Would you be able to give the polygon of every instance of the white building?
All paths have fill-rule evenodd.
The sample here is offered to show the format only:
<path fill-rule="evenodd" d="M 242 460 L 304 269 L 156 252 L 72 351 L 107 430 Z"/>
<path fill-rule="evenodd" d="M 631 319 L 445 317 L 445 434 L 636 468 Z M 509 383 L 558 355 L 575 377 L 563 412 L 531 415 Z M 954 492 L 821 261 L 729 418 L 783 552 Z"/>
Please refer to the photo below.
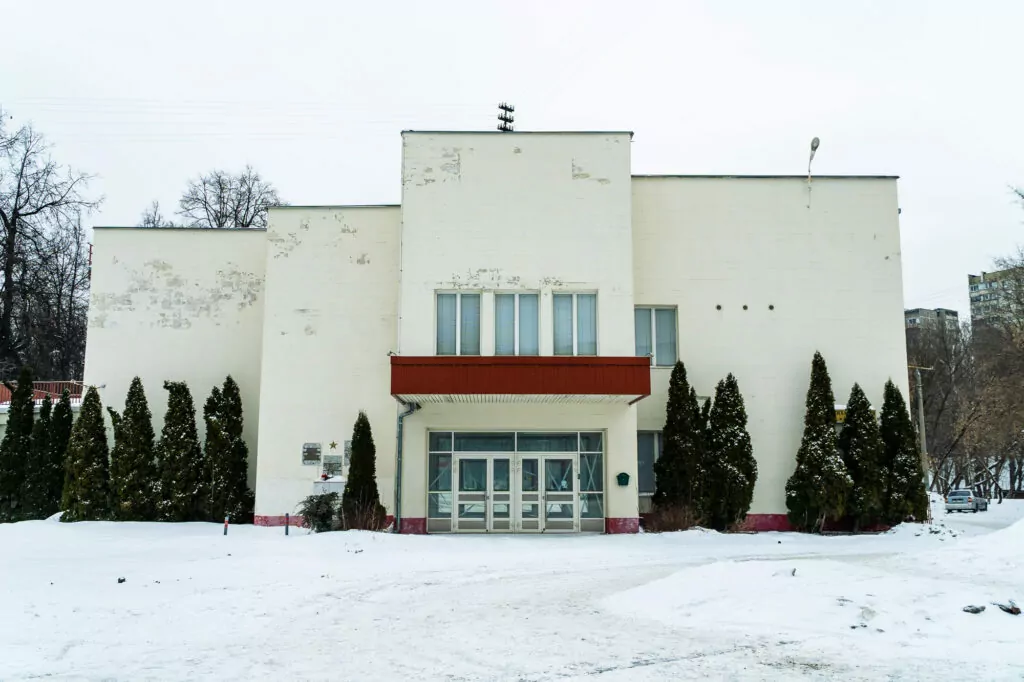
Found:
<path fill-rule="evenodd" d="M 257 523 L 276 524 L 312 491 L 325 463 L 339 460 L 359 410 L 366 410 L 374 430 L 381 498 L 404 532 L 634 531 L 651 491 L 672 364 L 682 358 L 699 394 L 710 397 L 718 381 L 732 371 L 744 394 L 759 475 L 749 522 L 754 529 L 785 526 L 785 489 L 799 443 L 812 354 L 819 349 L 827 360 L 839 403 L 858 381 L 877 405 L 887 378 L 907 389 L 896 181 L 893 177 L 633 176 L 630 132 L 545 133 L 407 132 L 403 135 L 402 205 L 388 206 L 295 206 L 273 209 L 268 230 L 96 229 L 86 382 L 100 386 L 105 404 L 122 404 L 132 376 L 142 376 L 158 423 L 164 411 L 163 380 L 188 380 L 198 404 L 230 372 L 241 385 L 253 462 Z"/>

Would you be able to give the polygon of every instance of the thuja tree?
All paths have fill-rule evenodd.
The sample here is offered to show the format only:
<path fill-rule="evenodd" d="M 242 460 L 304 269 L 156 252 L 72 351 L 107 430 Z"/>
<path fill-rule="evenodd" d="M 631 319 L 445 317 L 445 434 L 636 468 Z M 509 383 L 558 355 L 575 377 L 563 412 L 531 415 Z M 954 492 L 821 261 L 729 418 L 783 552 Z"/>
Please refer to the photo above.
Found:
<path fill-rule="evenodd" d="M 248 469 L 248 449 L 243 437 L 243 408 L 238 383 L 229 375 L 225 381 L 222 389 L 214 388 L 204 407 L 204 418 L 206 427 L 205 455 L 210 474 L 210 512 L 215 520 L 229 517 L 236 523 L 252 523 L 254 495 L 247 485 Z"/>
<path fill-rule="evenodd" d="M 705 421 L 694 389 L 689 385 L 684 364 L 678 360 L 671 373 L 666 412 L 666 422 L 662 434 L 662 449 L 659 459 L 653 464 L 656 480 L 656 486 L 653 502 L 656 508 L 668 508 L 685 509 L 693 519 L 701 517 L 702 483 L 706 445 Z"/>
<path fill-rule="evenodd" d="M 757 476 L 757 465 L 753 455 L 751 441 L 747 428 L 747 416 L 743 399 L 734 375 L 730 374 L 717 384 L 713 405 L 708 416 L 708 451 L 704 489 L 704 524 L 722 531 L 744 520 L 750 507 Z"/>
<path fill-rule="evenodd" d="M 796 469 L 786 484 L 787 505 L 789 521 L 797 529 L 807 531 L 820 531 L 827 520 L 841 517 L 845 510 L 847 495 L 852 483 L 837 448 L 835 429 L 835 401 L 825 361 L 821 354 L 816 352 L 813 358 L 810 383 L 806 398 L 806 411 L 803 435 L 796 459 Z"/>
<path fill-rule="evenodd" d="M 89 386 L 82 402 L 78 419 L 73 426 L 67 453 L 68 476 L 62 498 L 62 521 L 108 520 L 111 515 L 109 476 L 109 453 L 100 398 L 95 387 Z"/>
<path fill-rule="evenodd" d="M 852 481 L 852 487 L 848 500 L 846 512 L 854 524 L 854 530 L 877 523 L 882 517 L 883 511 L 882 502 L 885 488 L 881 465 L 883 446 L 878 423 L 867 398 L 860 386 L 855 383 L 847 403 L 845 422 L 839 437 L 839 447 L 848 473 Z"/>
<path fill-rule="evenodd" d="M 155 459 L 155 436 L 152 424 L 152 417 L 140 377 L 135 377 L 130 384 L 123 413 L 119 414 L 109 407 L 114 433 L 114 446 L 111 453 L 111 482 L 115 519 L 126 521 L 156 521 L 159 480 Z"/>
<path fill-rule="evenodd" d="M 58 478 L 53 482 L 55 498 L 58 503 L 58 510 L 66 508 L 62 501 L 64 492 L 70 488 L 72 479 L 67 453 L 74 421 L 70 393 L 66 388 L 53 410 L 51 417 L 49 439 L 52 461 L 60 465 L 59 473 L 55 474 Z"/>
<path fill-rule="evenodd" d="M 348 476 L 342 498 L 342 524 L 345 529 L 360 529 L 377 530 L 383 527 L 385 513 L 380 503 L 375 472 L 375 450 L 370 423 L 365 413 L 360 411 L 354 426 L 351 447 L 351 456 Z"/>
<path fill-rule="evenodd" d="M 162 518 L 171 521 L 195 521 L 209 519 L 206 509 L 209 486 L 206 476 L 207 472 L 197 433 L 194 403 L 186 382 L 165 381 L 164 387 L 169 393 L 167 410 L 157 450 L 160 471 L 161 493 L 160 512 Z"/>
<path fill-rule="evenodd" d="M 26 511 L 23 500 L 26 471 L 26 462 L 30 456 L 34 411 L 32 375 L 30 370 L 26 367 L 21 370 L 16 387 L 5 383 L 11 394 L 6 431 L 0 446 L 0 522 L 9 521 L 17 521 L 25 518 Z"/>
<path fill-rule="evenodd" d="M 905 400 L 897 387 L 889 380 L 885 386 L 881 417 L 881 438 L 883 443 L 882 468 L 885 481 L 883 504 L 885 519 L 891 523 L 898 523 L 910 518 L 921 521 L 927 518 L 928 504 L 921 461 L 915 443 L 915 435 Z"/>
<path fill-rule="evenodd" d="M 52 413 L 52 398 L 47 394 L 41 404 L 38 417 L 34 423 L 31 440 L 31 452 L 25 464 L 25 479 L 23 493 L 23 504 L 26 518 L 45 518 L 58 511 L 63 475 L 63 461 L 53 462 L 53 451 L 50 444 Z"/>

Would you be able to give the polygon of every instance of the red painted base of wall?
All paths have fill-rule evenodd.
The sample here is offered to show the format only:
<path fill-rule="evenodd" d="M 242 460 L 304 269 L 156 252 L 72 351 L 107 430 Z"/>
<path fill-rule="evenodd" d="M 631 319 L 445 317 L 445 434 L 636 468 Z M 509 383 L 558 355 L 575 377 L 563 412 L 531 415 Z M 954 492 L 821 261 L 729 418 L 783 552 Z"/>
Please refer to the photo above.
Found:
<path fill-rule="evenodd" d="M 286 523 L 286 517 L 283 515 L 276 516 L 264 515 L 256 515 L 254 518 L 254 526 L 273 527 L 284 526 Z M 288 525 L 298 527 L 302 527 L 303 517 L 291 514 L 288 518 Z"/>
<path fill-rule="evenodd" d="M 427 527 L 426 518 L 414 518 L 406 517 L 401 520 L 400 534 L 418 534 L 422 535 L 427 533 Z"/>
<path fill-rule="evenodd" d="M 615 534 L 638 533 L 640 525 L 640 518 L 605 518 L 605 532 L 609 534 Z"/>
<path fill-rule="evenodd" d="M 786 514 L 749 514 L 739 529 L 745 531 L 765 532 L 776 531 L 785 532 L 792 531 L 793 529 Z"/>

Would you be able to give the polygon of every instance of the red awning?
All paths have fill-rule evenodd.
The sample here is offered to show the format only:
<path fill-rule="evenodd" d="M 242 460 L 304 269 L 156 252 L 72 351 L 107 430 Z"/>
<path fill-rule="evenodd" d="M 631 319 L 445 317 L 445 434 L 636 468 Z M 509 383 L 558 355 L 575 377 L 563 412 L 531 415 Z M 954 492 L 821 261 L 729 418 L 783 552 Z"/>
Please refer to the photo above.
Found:
<path fill-rule="evenodd" d="M 413 357 L 391 356 L 391 393 L 402 402 L 434 403 L 439 402 L 612 402 L 633 403 L 650 394 L 650 363 L 647 357 L 511 356 L 433 356 Z"/>

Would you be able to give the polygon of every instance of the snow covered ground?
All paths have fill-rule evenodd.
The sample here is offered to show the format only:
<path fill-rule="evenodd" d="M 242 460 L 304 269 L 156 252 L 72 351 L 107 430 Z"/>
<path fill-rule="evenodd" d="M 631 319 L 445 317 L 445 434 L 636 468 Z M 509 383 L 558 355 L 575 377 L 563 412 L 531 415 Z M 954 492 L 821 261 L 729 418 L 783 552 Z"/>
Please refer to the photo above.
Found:
<path fill-rule="evenodd" d="M 233 527 L 226 539 L 214 524 L 136 524 L 31 522 L 0 526 L 0 681 L 37 678 L 143 680 L 245 679 L 613 681 L 711 679 L 931 680 L 950 676 L 956 667 L 978 680 L 1020 679 L 1024 674 L 1024 616 L 1005 615 L 989 602 L 1024 599 L 1024 502 L 1008 501 L 975 515 L 938 515 L 934 526 L 906 526 L 879 536 L 815 537 L 792 534 L 724 535 L 701 531 L 660 535 L 507 537 L 397 536 L 363 533 L 308 534 L 297 530 Z M 961 612 L 968 603 L 988 605 L 980 616 Z"/>

